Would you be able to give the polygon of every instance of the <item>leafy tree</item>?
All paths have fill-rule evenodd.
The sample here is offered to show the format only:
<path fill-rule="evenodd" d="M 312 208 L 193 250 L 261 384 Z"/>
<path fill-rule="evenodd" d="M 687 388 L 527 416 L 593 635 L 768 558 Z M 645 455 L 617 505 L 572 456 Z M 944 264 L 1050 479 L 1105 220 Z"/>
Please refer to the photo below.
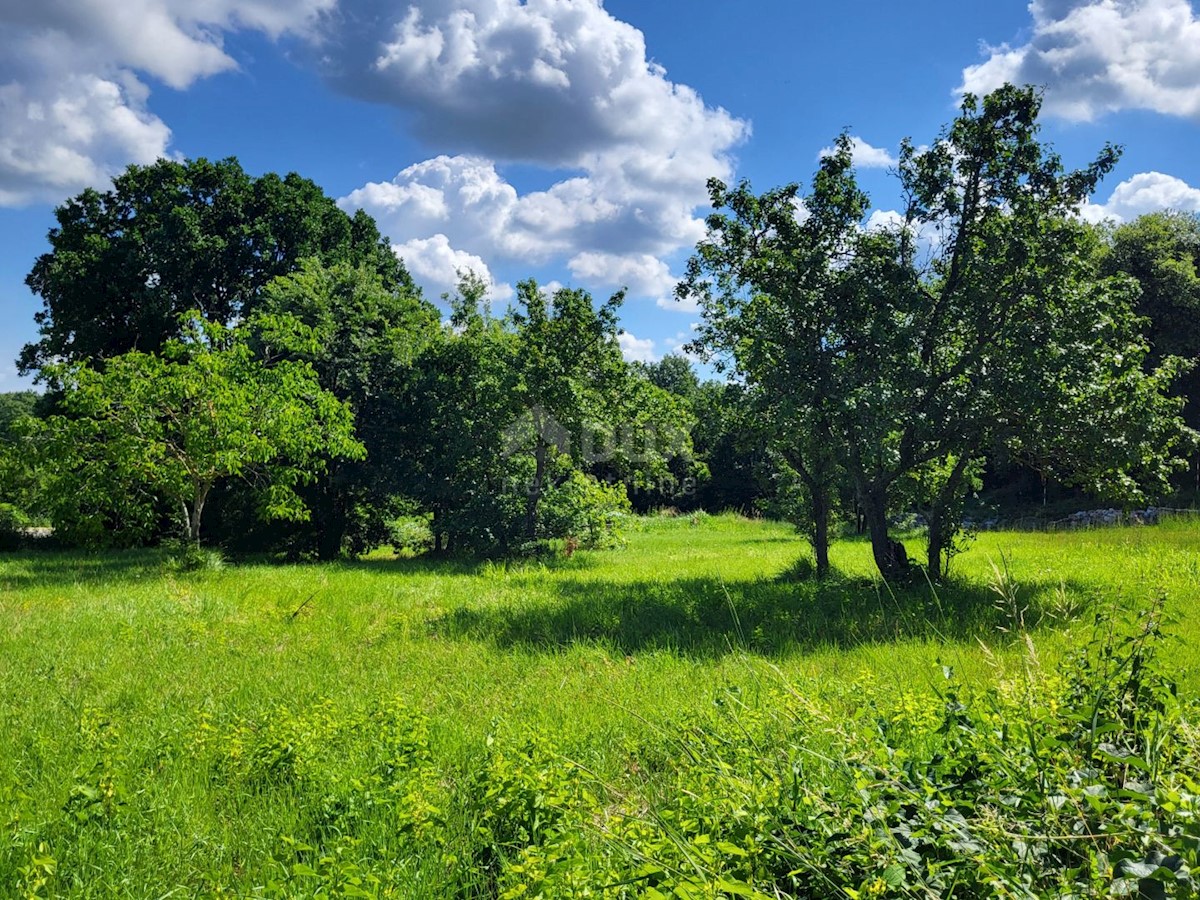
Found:
<path fill-rule="evenodd" d="M 648 488 L 655 479 L 670 478 L 669 460 L 691 454 L 687 434 L 691 421 L 684 404 L 640 375 L 624 361 L 618 341 L 618 310 L 624 294 L 615 295 L 597 309 L 587 292 L 564 288 L 547 294 L 532 279 L 519 285 L 517 308 L 507 318 L 514 337 L 515 394 L 527 428 L 510 431 L 512 449 L 530 453 L 534 464 L 528 484 L 524 532 L 530 541 L 539 533 L 539 506 L 547 488 L 552 461 L 560 455 L 570 456 L 575 468 L 621 480 L 635 488 Z"/>
<path fill-rule="evenodd" d="M 160 355 L 134 351 L 109 358 L 101 371 L 85 363 L 64 364 L 47 370 L 61 396 L 60 413 L 39 424 L 36 434 L 49 477 L 48 493 L 58 529 L 79 538 L 97 540 L 111 521 L 137 534 L 155 530 L 163 503 L 192 542 L 199 542 L 205 505 L 214 486 L 229 478 L 244 478 L 254 483 L 264 517 L 302 519 L 309 514 L 295 488 L 313 479 L 331 456 L 361 457 L 364 449 L 352 437 L 353 422 L 349 408 L 321 388 L 310 366 L 288 361 L 265 366 L 256 359 L 243 334 L 201 320 L 196 313 L 183 328 L 183 337 L 166 342 Z"/>
<path fill-rule="evenodd" d="M 512 490 L 505 433 L 519 413 L 514 390 L 515 374 L 510 364 L 512 335 L 481 305 L 487 289 L 480 280 L 469 277 L 462 282 L 458 294 L 447 298 L 452 308 L 450 327 L 441 329 L 420 356 L 412 375 L 389 387 L 390 414 L 402 435 L 388 450 L 385 465 L 395 471 L 408 496 L 431 515 L 434 552 L 509 552 L 518 543 L 525 498 Z"/>
<path fill-rule="evenodd" d="M 586 292 L 563 289 L 547 295 L 532 280 L 521 284 L 516 308 L 497 318 L 481 306 L 485 288 L 477 279 L 466 278 L 453 298 L 451 324 L 423 353 L 412 380 L 392 396 L 395 408 L 408 422 L 407 438 L 396 442 L 393 459 L 413 498 L 431 514 L 436 549 L 508 553 L 549 538 L 596 539 L 606 529 L 595 527 L 628 505 L 614 502 L 618 495 L 668 474 L 671 455 L 688 452 L 689 415 L 681 403 L 632 370 L 621 357 L 616 320 L 619 295 L 597 309 Z M 589 520 L 584 535 L 563 532 Z"/>
<path fill-rule="evenodd" d="M 1129 503 L 1147 486 L 1162 487 L 1180 448 L 1181 422 L 1163 392 L 1179 369 L 1173 361 L 1143 369 L 1145 355 L 1127 283 L 1102 277 L 1094 234 L 1077 220 L 1078 207 L 1119 159 L 1119 149 L 1107 145 L 1085 169 L 1067 172 L 1058 156 L 1038 139 L 1041 98 L 1034 89 L 1007 86 L 980 100 L 967 95 L 960 115 L 927 151 L 904 144 L 898 174 L 907 200 L 904 223 L 888 235 L 895 248 L 886 258 L 898 264 L 899 285 L 890 290 L 893 317 L 912 323 L 916 350 L 901 420 L 893 420 L 869 470 L 854 473 L 860 495 L 872 499 L 867 513 L 885 528 L 886 491 L 894 479 L 925 466 L 941 470 L 932 496 L 928 554 L 930 575 L 938 576 L 961 517 L 962 499 L 982 456 L 996 446 L 1065 480 Z M 918 266 L 917 234 L 931 235 L 930 264 Z M 877 561 L 881 543 L 872 529 Z M 874 293 L 868 271 L 867 294 Z"/>
<path fill-rule="evenodd" d="M 1145 333 L 1149 346 L 1148 365 L 1159 366 L 1167 356 L 1176 356 L 1186 361 L 1189 367 L 1173 385 L 1172 393 L 1185 399 L 1184 419 L 1192 429 L 1200 428 L 1200 217 L 1192 213 L 1167 211 L 1149 214 L 1117 227 L 1108 236 L 1107 251 L 1101 268 L 1108 275 L 1125 274 L 1135 279 L 1140 288 L 1135 310 L 1145 319 Z M 1196 486 L 1200 490 L 1200 462 L 1196 461 Z"/>
<path fill-rule="evenodd" d="M 692 437 L 695 456 L 705 467 L 710 476 L 699 485 L 698 504 L 709 511 L 737 510 L 746 513 L 761 511 L 776 492 L 777 466 L 768 448 L 769 444 L 761 418 L 752 405 L 750 392 L 745 385 L 733 382 L 707 381 L 701 384 L 692 402 L 692 408 L 697 421 Z"/>
<path fill-rule="evenodd" d="M 258 336 L 261 353 L 270 359 L 299 360 L 312 366 L 322 387 L 349 406 L 355 418 L 355 436 L 368 450 L 365 460 L 331 457 L 316 481 L 301 491 L 314 511 L 311 521 L 293 526 L 304 529 L 304 542 L 314 544 L 322 559 L 334 559 L 346 549 L 358 553 L 386 539 L 388 522 L 401 511 L 404 485 L 397 468 L 386 464 L 387 455 L 403 437 L 408 410 L 398 407 L 392 396 L 402 380 L 411 378 L 417 361 L 441 327 L 437 310 L 410 287 L 388 287 L 374 270 L 341 262 L 327 267 L 317 259 L 302 260 L 297 271 L 268 283 L 251 324 Z"/>
<path fill-rule="evenodd" d="M 42 484 L 28 437 L 34 419 L 40 415 L 44 404 L 44 395 L 31 391 L 0 393 L 0 544 L 13 548 L 20 543 L 20 530 L 31 524 L 30 512 L 37 509 L 42 493 Z"/>
<path fill-rule="evenodd" d="M 839 315 L 835 286 L 848 242 L 865 213 L 868 198 L 855 186 L 850 169 L 849 140 L 843 137 L 840 152 L 825 158 L 809 195 L 801 202 L 797 184 L 756 196 L 746 181 L 732 189 L 715 179 L 708 184 L 715 213 L 707 219 L 708 235 L 698 246 L 677 294 L 700 300 L 703 316 L 695 349 L 713 356 L 719 369 L 735 371 L 754 392 L 770 446 L 783 457 L 806 489 L 810 534 L 820 576 L 829 571 L 829 530 L 839 464 L 834 405 L 844 400 L 834 379 L 843 337 L 832 329 Z"/>
<path fill-rule="evenodd" d="M 684 356 L 669 353 L 657 362 L 645 363 L 638 362 L 633 364 L 633 369 L 643 374 L 652 384 L 676 396 L 689 401 L 693 399 L 700 387 L 700 382 L 690 361 Z"/>
<path fill-rule="evenodd" d="M 518 285 L 518 304 L 509 317 L 514 334 L 512 363 L 515 371 L 515 396 L 529 421 L 527 434 L 511 433 L 519 441 L 527 440 L 535 464 L 528 487 L 524 529 L 527 540 L 536 538 L 539 506 L 546 488 L 549 466 L 555 455 L 562 452 L 591 455 L 623 452 L 619 446 L 611 401 L 627 370 L 616 338 L 619 332 L 617 312 L 624 296 L 618 293 L 596 311 L 589 293 L 564 287 L 549 295 L 530 279 Z"/>
<path fill-rule="evenodd" d="M 0 442 L 8 442 L 12 437 L 12 427 L 19 419 L 35 415 L 41 396 L 36 392 L 30 391 L 0 393 Z"/>
<path fill-rule="evenodd" d="M 1080 203 L 1115 163 L 1118 151 L 1108 146 L 1087 169 L 1066 173 L 1059 158 L 1037 140 L 1040 97 L 1032 90 L 1007 86 L 982 99 L 965 97 L 960 115 L 927 151 L 903 143 L 898 170 L 906 202 L 902 223 L 892 229 L 863 229 L 867 199 L 853 179 L 850 142 L 844 135 L 822 164 L 802 204 L 795 185 L 757 196 L 744 184 L 731 191 L 717 181 L 710 186 L 717 213 L 678 291 L 699 298 L 704 311 L 699 344 L 729 361 L 762 398 L 764 415 L 780 454 L 808 488 L 813 540 L 822 572 L 829 514 L 839 479 L 847 479 L 863 512 L 877 566 L 886 577 L 903 574 L 907 552 L 889 533 L 889 517 L 903 482 L 922 473 L 931 507 L 928 559 L 930 575 L 940 574 L 970 476 L 983 454 L 997 444 L 1071 474 L 1095 489 L 1132 492 L 1139 478 L 1159 479 L 1172 465 L 1180 424 L 1162 393 L 1175 364 L 1146 372 L 1126 283 L 1099 278 L 1092 232 L 1074 217 Z"/>
<path fill-rule="evenodd" d="M 1140 289 L 1135 310 L 1147 320 L 1147 337 L 1150 343 L 1152 364 L 1171 355 L 1191 360 L 1200 358 L 1200 216 L 1188 212 L 1166 211 L 1144 215 L 1111 231 L 1103 264 L 1105 275 L 1125 274 L 1137 279 Z"/>
<path fill-rule="evenodd" d="M 198 309 L 208 321 L 228 325 L 253 313 L 264 287 L 275 277 L 292 272 L 301 258 L 316 257 L 327 263 L 342 262 L 375 270 L 388 290 L 410 285 L 409 276 L 367 214 L 346 215 L 315 183 L 296 174 L 249 177 L 234 158 L 216 162 L 200 159 L 184 162 L 161 160 L 149 166 L 130 166 L 107 191 L 86 190 L 55 210 L 58 226 L 49 232 L 50 251 L 38 259 L 25 282 L 45 303 L 37 317 L 41 338 L 25 347 L 17 363 L 25 374 L 57 361 L 99 361 L 134 349 L 153 354 L 179 332 L 180 315 Z"/>

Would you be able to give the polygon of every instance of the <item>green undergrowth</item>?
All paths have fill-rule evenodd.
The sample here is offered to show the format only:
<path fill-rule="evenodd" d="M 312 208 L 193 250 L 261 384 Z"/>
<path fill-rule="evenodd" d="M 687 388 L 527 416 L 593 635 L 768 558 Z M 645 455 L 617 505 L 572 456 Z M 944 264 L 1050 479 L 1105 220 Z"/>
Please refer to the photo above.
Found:
<path fill-rule="evenodd" d="M 0 896 L 7 897 L 890 897 L 1195 896 L 1200 735 L 1196 728 L 1197 531 L 1184 525 L 1055 535 L 986 535 L 960 559 L 948 585 L 891 588 L 871 580 L 867 545 L 849 540 L 835 547 L 836 578 L 820 584 L 804 574 L 803 545 L 785 526 L 719 517 L 645 522 L 626 550 L 511 566 L 381 558 L 337 566 L 235 566 L 189 573 L 153 554 L 0 556 Z"/>

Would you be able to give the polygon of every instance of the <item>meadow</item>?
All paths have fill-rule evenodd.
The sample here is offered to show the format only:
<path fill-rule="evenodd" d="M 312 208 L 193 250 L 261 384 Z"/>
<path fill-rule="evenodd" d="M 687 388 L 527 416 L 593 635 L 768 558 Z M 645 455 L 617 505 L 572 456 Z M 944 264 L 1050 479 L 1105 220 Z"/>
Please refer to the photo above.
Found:
<path fill-rule="evenodd" d="M 868 543 L 847 538 L 833 546 L 834 578 L 812 579 L 804 540 L 785 524 L 706 515 L 640 520 L 622 549 L 510 564 L 376 555 L 360 561 L 318 565 L 235 564 L 182 572 L 156 551 L 99 554 L 26 552 L 0 555 L 0 896 L 145 897 L 507 897 L 1058 896 L 1194 890 L 1185 858 L 1200 842 L 1193 764 L 1200 758 L 1192 708 L 1200 692 L 1200 525 L 1188 522 L 1048 534 L 985 532 L 956 560 L 947 584 L 892 587 L 874 578 Z M 1098 812 L 1094 782 L 1115 779 L 1112 797 L 1130 788 L 1135 763 L 1155 789 Z M 1077 824 L 1091 816 L 1142 836 L 1083 842 Z M 1073 815 L 1074 844 L 1055 845 L 1047 817 Z M 954 860 L 984 872 L 968 886 Z"/>

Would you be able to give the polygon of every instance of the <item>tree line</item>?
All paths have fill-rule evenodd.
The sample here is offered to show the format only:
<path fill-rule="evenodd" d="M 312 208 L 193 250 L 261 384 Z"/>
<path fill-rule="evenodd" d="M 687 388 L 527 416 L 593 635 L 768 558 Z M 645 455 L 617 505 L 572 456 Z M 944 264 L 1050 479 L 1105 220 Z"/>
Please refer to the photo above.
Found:
<path fill-rule="evenodd" d="M 966 97 L 959 115 L 927 148 L 904 142 L 895 171 L 904 208 L 887 227 L 865 226 L 870 201 L 855 180 L 850 139 L 843 134 L 805 189 L 795 184 L 758 194 L 747 184 L 709 183 L 713 212 L 677 293 L 702 309 L 693 351 L 725 377 L 702 383 L 687 358 L 630 365 L 619 347 L 621 293 L 598 305 L 587 292 L 523 282 L 508 310 L 492 311 L 483 285 L 468 273 L 442 310 L 424 297 L 367 214 L 346 214 L 312 182 L 297 175 L 251 177 L 232 159 L 132 166 L 105 191 L 87 190 L 58 208 L 49 251 L 37 260 L 26 282 L 43 300 L 38 336 L 17 363 L 44 384 L 44 395 L 9 395 L 0 406 L 0 500 L 9 515 L 49 520 L 63 542 L 133 545 L 175 534 L 232 548 L 334 558 L 384 544 L 398 518 L 422 516 L 432 551 L 515 554 L 562 541 L 569 547 L 611 543 L 622 515 L 658 507 L 756 510 L 791 518 L 808 533 L 821 574 L 837 522 L 853 518 L 868 533 L 880 572 L 895 578 L 908 569 L 908 550 L 891 534 L 897 512 L 919 510 L 927 526 L 926 571 L 938 578 L 958 546 L 964 505 L 986 470 L 1018 465 L 1123 503 L 1168 491 L 1188 452 L 1200 412 L 1194 363 L 1200 352 L 1200 225 L 1192 214 L 1159 213 L 1116 228 L 1085 224 L 1078 209 L 1121 155 L 1108 146 L 1085 168 L 1071 172 L 1038 136 L 1039 95 L 1008 85 L 984 98 Z"/>

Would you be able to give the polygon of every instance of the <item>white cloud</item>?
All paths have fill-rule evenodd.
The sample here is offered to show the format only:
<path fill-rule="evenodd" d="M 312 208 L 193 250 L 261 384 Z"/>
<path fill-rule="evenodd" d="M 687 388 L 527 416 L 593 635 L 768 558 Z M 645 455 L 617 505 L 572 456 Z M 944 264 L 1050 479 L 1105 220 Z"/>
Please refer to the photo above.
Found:
<path fill-rule="evenodd" d="M 621 332 L 618 337 L 619 342 L 623 356 L 628 362 L 655 362 L 658 358 L 655 352 L 655 342 L 651 339 L 644 339 L 638 338 L 628 332 Z"/>
<path fill-rule="evenodd" d="M 472 273 L 489 286 L 489 300 L 506 300 L 514 294 L 510 285 L 496 283 L 486 262 L 478 256 L 453 248 L 445 234 L 438 233 L 427 239 L 414 239 L 393 247 L 394 252 L 402 258 L 414 279 L 435 296 L 455 288 L 463 276 Z"/>
<path fill-rule="evenodd" d="M 640 180 L 662 177 L 674 182 L 677 171 L 698 165 L 716 175 L 712 163 L 746 135 L 747 126 L 722 110 L 709 108 L 692 89 L 669 81 L 663 69 L 648 60 L 643 33 L 610 15 L 599 0 L 428 0 L 409 3 L 379 0 L 357 6 L 319 46 L 323 71 L 341 90 L 411 111 L 416 132 L 436 146 L 483 154 L 492 159 L 529 161 L 557 167 L 592 168 L 597 153 L 625 149 L 621 165 Z"/>
<path fill-rule="evenodd" d="M 687 344 L 696 337 L 696 333 L 699 328 L 699 322 L 692 322 L 686 331 L 677 332 L 674 336 L 665 339 L 668 354 L 681 356 L 694 363 L 704 363 L 702 357 L 687 350 Z"/>
<path fill-rule="evenodd" d="M 902 228 L 905 223 L 905 217 L 896 210 L 876 210 L 872 211 L 865 226 L 865 230 L 870 231 L 879 230 L 890 231 Z"/>
<path fill-rule="evenodd" d="M 130 163 L 147 163 L 168 152 L 170 128 L 147 109 L 148 88 L 140 76 L 150 76 L 181 90 L 200 78 L 237 67 L 222 47 L 222 33 L 247 27 L 275 36 L 287 31 L 303 32 L 318 13 L 329 9 L 337 0 L 37 0 L 0 0 L 0 205 L 15 205 L 44 199 L 59 200 L 85 186 L 101 186 L 111 174 Z"/>
<path fill-rule="evenodd" d="M 699 302 L 694 297 L 690 296 L 680 299 L 672 294 L 667 296 L 658 298 L 655 303 L 660 308 L 676 312 L 691 314 L 699 312 L 700 308 Z"/>
<path fill-rule="evenodd" d="M 899 161 L 885 149 L 874 147 L 861 138 L 856 136 L 850 137 L 852 148 L 852 159 L 855 166 L 861 168 L 884 168 L 895 167 Z M 831 155 L 835 152 L 835 147 L 826 147 L 821 150 L 819 156 L 823 157 Z"/>
<path fill-rule="evenodd" d="M 1146 213 L 1167 209 L 1195 212 L 1200 212 L 1200 190 L 1173 176 L 1157 172 L 1137 174 L 1118 185 L 1106 203 L 1087 203 L 1081 209 L 1081 214 L 1087 221 L 1098 222 L 1111 219 L 1119 222 L 1128 221 Z"/>
<path fill-rule="evenodd" d="M 1144 109 L 1174 115 L 1200 118 L 1200 21 L 1189 0 L 1035 0 L 1029 6 L 1034 23 L 1030 42 L 1018 47 L 1002 46 L 989 49 L 989 59 L 965 70 L 959 90 L 982 94 L 1007 82 L 1045 86 L 1047 111 L 1071 120 L 1091 120 L 1104 113 L 1124 109 Z"/>
<path fill-rule="evenodd" d="M 598 0 L 425 0 L 392 14 L 387 3 L 321 45 L 323 71 L 340 90 L 407 110 L 418 136 L 453 152 L 404 169 L 390 182 L 368 184 L 343 198 L 343 206 L 366 208 L 398 244 L 442 232 L 458 247 L 489 260 L 500 258 L 528 263 L 565 262 L 576 277 L 607 286 L 628 283 L 633 293 L 659 298 L 670 275 L 661 257 L 694 244 L 705 232 L 694 212 L 706 203 L 708 177 L 732 178 L 731 150 L 750 133 L 748 124 L 706 104 L 691 88 L 671 82 L 663 69 L 648 61 L 642 33 L 609 14 Z M 527 161 L 563 175 L 548 189 L 521 193 L 500 174 L 499 164 Z"/>
<path fill-rule="evenodd" d="M 673 291 L 677 280 L 671 273 L 669 267 L 663 260 L 648 254 L 628 256 L 588 251 L 577 255 L 567 263 L 574 277 L 589 285 L 615 288 L 626 287 L 633 295 L 657 299 L 669 296 Z"/>
<path fill-rule="evenodd" d="M 706 102 L 690 87 L 670 81 L 664 69 L 649 60 L 642 32 L 611 15 L 599 0 L 57 0 L 0 0 L 0 205 L 60 198 L 86 185 L 98 185 L 129 162 L 146 162 L 170 153 L 170 129 L 148 106 L 149 87 L 156 80 L 179 89 L 238 65 L 223 40 L 240 29 L 299 38 L 293 47 L 339 91 L 404 111 L 410 131 L 447 154 L 405 167 L 393 180 L 366 184 L 343 199 L 343 206 L 371 211 L 419 277 L 446 286 L 455 264 L 558 264 L 595 283 L 624 283 L 656 300 L 668 292 L 669 269 L 661 260 L 701 239 L 705 228 L 695 212 L 706 204 L 708 177 L 733 178 L 732 151 L 749 133 L 749 124 Z M 552 174 L 546 189 L 520 191 L 501 173 L 508 163 L 531 163 Z"/>
<path fill-rule="evenodd" d="M 0 206 L 20 205 L 41 198 L 59 199 L 87 185 L 101 185 L 113 170 L 129 163 L 148 163 L 165 154 L 170 132 L 165 124 L 144 109 L 144 92 L 135 79 L 109 80 L 92 75 L 69 75 L 57 84 L 0 84 Z"/>

